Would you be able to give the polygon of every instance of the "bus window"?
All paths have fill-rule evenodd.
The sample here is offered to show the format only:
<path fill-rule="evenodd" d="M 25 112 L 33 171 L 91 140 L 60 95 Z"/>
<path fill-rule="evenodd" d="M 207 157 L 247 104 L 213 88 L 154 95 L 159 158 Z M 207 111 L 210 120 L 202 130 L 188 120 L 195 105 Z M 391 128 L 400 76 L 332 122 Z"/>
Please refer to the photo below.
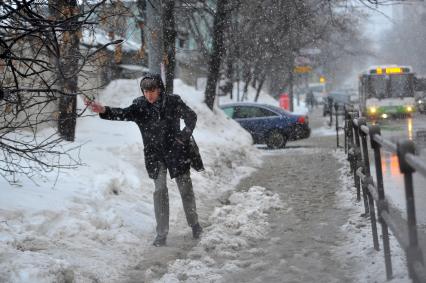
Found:
<path fill-rule="evenodd" d="M 394 98 L 400 97 L 404 97 L 413 96 L 413 93 L 410 88 L 410 77 L 406 75 L 392 75 L 390 79 L 390 93 L 391 97 L 396 97 Z"/>
<path fill-rule="evenodd" d="M 387 97 L 387 89 L 386 91 L 387 85 L 387 81 L 385 77 L 383 76 L 374 76 L 370 78 L 370 80 L 368 92 L 368 98 L 375 98 L 382 99 Z"/>

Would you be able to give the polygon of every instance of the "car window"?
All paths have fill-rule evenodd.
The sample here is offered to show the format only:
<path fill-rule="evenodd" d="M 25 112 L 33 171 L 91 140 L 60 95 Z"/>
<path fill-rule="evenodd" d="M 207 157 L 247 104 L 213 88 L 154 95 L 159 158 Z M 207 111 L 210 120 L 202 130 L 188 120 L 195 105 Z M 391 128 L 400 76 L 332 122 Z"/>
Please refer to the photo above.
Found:
<path fill-rule="evenodd" d="M 234 118 L 249 118 L 253 117 L 251 111 L 250 107 L 238 106 L 240 107 L 236 107 L 236 110 L 234 114 Z"/>
<path fill-rule="evenodd" d="M 261 108 L 257 108 L 261 111 L 260 112 L 258 117 L 264 117 L 279 116 L 276 113 L 267 109 Z"/>
<path fill-rule="evenodd" d="M 236 107 L 236 111 L 234 115 L 234 118 L 254 118 L 265 117 L 276 116 L 278 115 L 273 112 L 263 108 L 250 106 L 238 106 L 240 107 Z"/>
<path fill-rule="evenodd" d="M 233 107 L 226 107 L 228 108 L 224 108 L 222 109 L 227 116 L 231 118 L 233 118 L 235 110 L 235 108 Z"/>
<path fill-rule="evenodd" d="M 292 114 L 290 113 L 287 111 L 286 111 L 282 108 L 275 106 L 269 106 L 272 108 L 277 111 L 282 115 L 286 115 L 285 116 Z M 275 115 L 277 115 L 276 113 Z"/>

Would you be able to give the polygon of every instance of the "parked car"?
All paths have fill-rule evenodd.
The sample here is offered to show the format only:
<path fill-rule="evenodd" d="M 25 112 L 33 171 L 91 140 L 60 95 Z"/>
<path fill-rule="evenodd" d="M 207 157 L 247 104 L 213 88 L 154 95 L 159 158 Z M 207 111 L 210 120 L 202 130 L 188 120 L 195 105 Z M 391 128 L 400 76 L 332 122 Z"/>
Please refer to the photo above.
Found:
<path fill-rule="evenodd" d="M 295 140 L 307 138 L 310 136 L 309 120 L 307 116 L 301 115 L 293 114 L 275 106 L 253 103 L 231 103 L 233 104 L 221 105 L 220 107 L 229 117 L 235 120 L 246 130 L 252 135 L 255 144 L 265 144 L 270 148 L 284 148 L 288 140 Z"/>

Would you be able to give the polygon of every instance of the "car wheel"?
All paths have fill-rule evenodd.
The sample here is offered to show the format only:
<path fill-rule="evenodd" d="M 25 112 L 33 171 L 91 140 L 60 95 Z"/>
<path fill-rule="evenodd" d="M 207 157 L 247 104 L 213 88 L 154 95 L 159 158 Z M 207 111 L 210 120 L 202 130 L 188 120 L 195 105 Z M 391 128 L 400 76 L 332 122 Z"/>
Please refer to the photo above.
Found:
<path fill-rule="evenodd" d="M 266 143 L 267 146 L 272 149 L 283 148 L 285 147 L 287 141 L 287 137 L 278 131 L 275 130 L 270 133 L 267 138 Z"/>

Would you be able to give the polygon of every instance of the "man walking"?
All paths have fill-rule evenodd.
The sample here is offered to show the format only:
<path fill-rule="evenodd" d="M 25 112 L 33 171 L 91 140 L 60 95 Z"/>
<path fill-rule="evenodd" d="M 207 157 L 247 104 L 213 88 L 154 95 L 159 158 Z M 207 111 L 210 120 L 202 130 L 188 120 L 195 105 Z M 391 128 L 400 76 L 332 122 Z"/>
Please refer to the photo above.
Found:
<path fill-rule="evenodd" d="M 305 101 L 310 111 L 313 109 L 316 103 L 315 102 L 315 98 L 313 93 L 312 90 L 309 90 L 306 95 L 306 97 Z"/>
<path fill-rule="evenodd" d="M 199 224 L 190 172 L 191 165 L 199 171 L 204 169 L 198 151 L 191 151 L 191 136 L 196 124 L 197 114 L 184 103 L 178 95 L 167 95 L 160 75 L 146 75 L 140 82 L 140 88 L 143 95 L 135 99 L 128 108 L 115 108 L 104 106 L 98 102 L 86 100 L 86 104 L 103 119 L 135 122 L 141 131 L 144 147 L 145 165 L 150 178 L 154 180 L 155 189 L 154 194 L 154 206 L 157 225 L 156 229 L 157 235 L 153 243 L 156 247 L 165 245 L 169 228 L 169 199 L 166 179 L 168 170 L 171 178 L 176 178 L 177 185 L 180 192 L 188 225 L 192 227 L 193 238 L 199 238 L 203 228 Z M 184 119 L 185 127 L 180 131 L 180 119 Z"/>

